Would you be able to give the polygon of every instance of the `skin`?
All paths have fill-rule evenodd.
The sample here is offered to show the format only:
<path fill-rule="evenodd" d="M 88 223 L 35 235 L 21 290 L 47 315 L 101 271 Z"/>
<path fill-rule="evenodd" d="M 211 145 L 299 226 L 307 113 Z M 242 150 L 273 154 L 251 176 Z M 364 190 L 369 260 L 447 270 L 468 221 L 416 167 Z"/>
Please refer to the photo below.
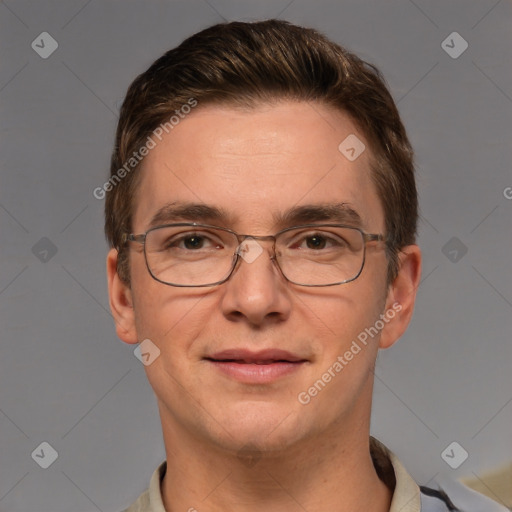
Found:
<path fill-rule="evenodd" d="M 377 477 L 369 452 L 369 429 L 374 367 L 378 349 L 390 347 L 404 332 L 411 318 L 420 274 L 420 250 L 412 244 L 401 251 L 399 276 L 388 286 L 386 282 L 387 260 L 382 242 L 368 243 L 366 263 L 360 276 L 353 282 L 334 287 L 306 288 L 287 283 L 269 258 L 270 245 L 263 241 L 264 252 L 252 263 L 243 262 L 225 284 L 209 288 L 177 288 L 154 281 L 146 269 L 141 245 L 133 243 L 130 252 L 131 288 L 121 281 L 116 273 L 117 251 L 112 248 L 107 257 L 109 296 L 118 336 L 127 343 L 136 343 L 148 338 L 160 348 L 160 357 L 144 369 L 158 399 L 168 464 L 162 487 L 165 510 L 236 511 L 389 511 L 392 493 Z M 222 224 L 238 232 L 259 235 L 273 234 L 288 225 L 276 224 L 275 216 L 295 206 L 347 203 L 360 214 L 364 232 L 385 233 L 383 207 L 369 175 L 371 152 L 364 136 L 346 114 L 322 105 L 297 102 L 282 102 L 247 110 L 216 106 L 200 106 L 183 120 L 150 153 L 144 161 L 133 220 L 133 233 L 144 233 L 154 212 L 170 201 L 202 203 L 222 208 L 229 214 Z M 205 355 L 222 350 L 241 347 L 254 351 L 269 348 L 283 348 L 308 360 L 295 372 L 266 385 L 243 384 L 221 373 L 204 360 Z M 402 307 L 391 320 L 307 406 L 300 403 L 296 396 L 309 388 L 346 351 L 360 332 L 370 326 L 396 302 Z M 351 133 L 366 143 L 366 150 L 352 163 L 338 151 L 338 145 Z"/>

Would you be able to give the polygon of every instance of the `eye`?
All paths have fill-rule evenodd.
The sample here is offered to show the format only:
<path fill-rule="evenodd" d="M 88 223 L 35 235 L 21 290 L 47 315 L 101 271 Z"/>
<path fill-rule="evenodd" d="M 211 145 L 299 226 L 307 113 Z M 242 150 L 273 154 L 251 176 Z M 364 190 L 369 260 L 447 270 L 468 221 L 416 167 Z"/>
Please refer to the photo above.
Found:
<path fill-rule="evenodd" d="M 205 237 L 197 235 L 189 235 L 191 236 L 183 237 L 181 240 L 182 243 L 184 248 L 189 249 L 198 249 L 203 248 L 203 247 L 207 241 Z"/>
<path fill-rule="evenodd" d="M 325 248 L 325 247 L 328 242 L 325 236 L 317 234 L 313 235 L 305 238 L 305 240 L 307 248 L 312 249 L 316 249 L 316 250 Z"/>
<path fill-rule="evenodd" d="M 292 239 L 289 247 L 293 249 L 317 251 L 328 250 L 338 250 L 347 247 L 347 242 L 341 237 L 334 233 L 324 232 L 310 232 L 308 233 L 301 233 Z"/>
<path fill-rule="evenodd" d="M 190 251 L 209 250 L 222 248 L 222 242 L 212 235 L 212 237 L 205 233 L 189 232 L 185 233 L 181 233 L 167 238 L 163 245 L 164 250 L 178 249 L 183 250 Z"/>

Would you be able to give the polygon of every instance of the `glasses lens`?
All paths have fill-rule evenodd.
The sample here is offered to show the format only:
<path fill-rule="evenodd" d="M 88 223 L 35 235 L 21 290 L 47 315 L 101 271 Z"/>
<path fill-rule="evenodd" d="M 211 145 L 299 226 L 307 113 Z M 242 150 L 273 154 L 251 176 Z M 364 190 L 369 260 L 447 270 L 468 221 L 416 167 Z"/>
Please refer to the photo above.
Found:
<path fill-rule="evenodd" d="M 360 274 L 364 261 L 364 254 L 365 246 L 363 234 L 358 229 L 342 227 L 319 226 L 313 227 L 292 229 L 281 234 L 276 244 L 276 256 L 282 271 L 288 280 L 299 285 L 319 286 L 345 283 L 354 279 Z"/>
<path fill-rule="evenodd" d="M 152 276 L 163 283 L 179 286 L 208 286 L 217 284 L 227 279 L 234 267 L 238 246 L 238 240 L 236 235 L 226 230 L 204 226 L 174 225 L 152 229 L 146 234 L 145 249 L 147 265 Z M 364 266 L 365 242 L 363 233 L 357 229 L 337 226 L 315 226 L 294 228 L 278 234 L 275 245 L 276 259 L 285 277 L 295 284 L 309 286 L 323 286 L 346 283 L 357 278 Z"/>
<path fill-rule="evenodd" d="M 146 261 L 149 269 L 154 278 L 165 283 L 181 286 L 204 286 L 217 283 L 227 278 L 231 271 L 238 242 L 234 234 L 219 229 L 195 226 L 168 226 L 151 230 L 147 234 L 145 244 Z"/>

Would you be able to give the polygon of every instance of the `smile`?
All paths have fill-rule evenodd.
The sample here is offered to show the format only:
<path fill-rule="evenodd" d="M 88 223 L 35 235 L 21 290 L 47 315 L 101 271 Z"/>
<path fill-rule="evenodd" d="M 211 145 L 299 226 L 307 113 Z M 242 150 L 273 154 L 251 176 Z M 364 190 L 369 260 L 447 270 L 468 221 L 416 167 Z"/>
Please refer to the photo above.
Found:
<path fill-rule="evenodd" d="M 226 376 L 244 383 L 261 384 L 270 383 L 298 371 L 308 360 L 285 351 L 277 350 L 269 350 L 257 352 L 253 352 L 242 350 L 227 350 L 205 358 L 214 368 Z"/>

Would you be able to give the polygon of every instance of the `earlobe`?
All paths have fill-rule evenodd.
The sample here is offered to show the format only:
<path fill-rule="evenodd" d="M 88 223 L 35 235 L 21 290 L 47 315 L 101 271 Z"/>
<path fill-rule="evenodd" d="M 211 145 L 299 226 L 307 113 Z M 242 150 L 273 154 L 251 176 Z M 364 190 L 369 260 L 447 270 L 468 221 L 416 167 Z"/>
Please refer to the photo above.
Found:
<path fill-rule="evenodd" d="M 421 251 L 417 245 L 410 245 L 405 247 L 400 251 L 399 258 L 399 268 L 398 275 L 389 287 L 386 303 L 386 312 L 395 311 L 393 317 L 382 331 L 381 337 L 379 343 L 380 348 L 389 348 L 403 335 L 409 324 L 413 313 L 417 290 L 419 285 L 421 273 Z"/>
<path fill-rule="evenodd" d="M 107 255 L 107 273 L 109 300 L 110 307 L 116 326 L 116 331 L 119 338 L 124 342 L 133 344 L 138 342 L 135 324 L 135 318 L 131 290 L 129 286 L 121 280 L 117 271 L 117 265 L 118 251 L 112 248 Z"/>

